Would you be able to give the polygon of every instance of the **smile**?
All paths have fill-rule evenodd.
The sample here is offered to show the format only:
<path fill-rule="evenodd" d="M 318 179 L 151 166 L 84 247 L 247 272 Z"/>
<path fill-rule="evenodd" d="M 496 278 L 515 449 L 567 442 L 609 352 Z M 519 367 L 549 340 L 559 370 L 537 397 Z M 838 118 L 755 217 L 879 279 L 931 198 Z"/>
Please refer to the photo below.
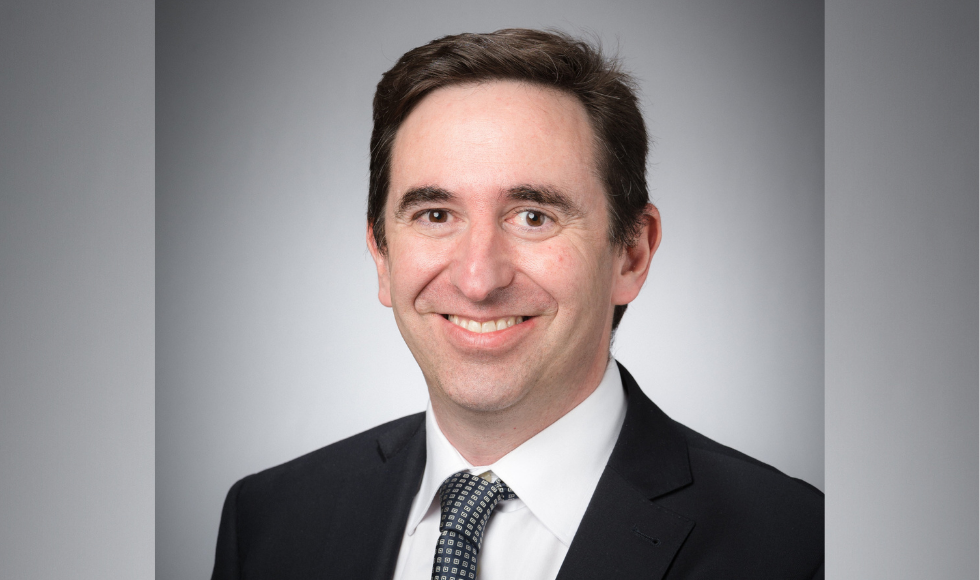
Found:
<path fill-rule="evenodd" d="M 460 317 L 456 315 L 445 315 L 447 320 L 460 327 L 474 333 L 488 333 L 506 329 L 524 321 L 524 316 L 512 316 L 484 322 L 481 322 Z"/>

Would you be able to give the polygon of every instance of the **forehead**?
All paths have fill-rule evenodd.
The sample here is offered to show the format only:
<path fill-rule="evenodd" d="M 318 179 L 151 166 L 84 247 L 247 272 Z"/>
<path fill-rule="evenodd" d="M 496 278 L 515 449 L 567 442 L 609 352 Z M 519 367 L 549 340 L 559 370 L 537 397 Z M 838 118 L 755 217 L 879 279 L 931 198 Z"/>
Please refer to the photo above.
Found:
<path fill-rule="evenodd" d="M 547 87 L 512 81 L 496 81 L 484 83 L 452 86 L 439 89 L 424 98 L 406 119 L 396 135 L 392 150 L 391 193 L 397 195 L 412 187 L 435 185 L 454 191 L 512 187 L 518 185 L 546 185 L 566 190 L 594 190 L 600 185 L 596 173 L 594 133 L 584 107 L 574 96 Z"/>

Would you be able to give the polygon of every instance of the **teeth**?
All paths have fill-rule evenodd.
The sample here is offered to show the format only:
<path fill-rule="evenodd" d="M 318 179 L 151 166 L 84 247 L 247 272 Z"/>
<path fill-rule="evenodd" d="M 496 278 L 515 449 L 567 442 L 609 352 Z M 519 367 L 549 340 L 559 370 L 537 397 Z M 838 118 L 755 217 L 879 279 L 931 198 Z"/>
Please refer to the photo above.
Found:
<path fill-rule="evenodd" d="M 454 324 L 474 333 L 486 333 L 504 329 L 523 322 L 524 318 L 521 316 L 501 318 L 495 321 L 489 321 L 481 323 L 476 321 L 463 318 L 456 315 L 449 315 L 448 320 Z"/>

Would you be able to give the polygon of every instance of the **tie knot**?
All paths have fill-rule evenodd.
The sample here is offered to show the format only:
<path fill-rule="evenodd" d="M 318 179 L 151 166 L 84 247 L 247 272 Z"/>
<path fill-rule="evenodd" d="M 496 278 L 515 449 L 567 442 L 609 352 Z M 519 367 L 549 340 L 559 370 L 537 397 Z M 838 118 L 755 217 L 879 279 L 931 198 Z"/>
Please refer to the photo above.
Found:
<path fill-rule="evenodd" d="M 492 483 L 478 476 L 463 472 L 459 472 L 446 479 L 439 490 L 441 510 L 440 532 L 452 530 L 465 537 L 478 552 L 482 544 L 483 533 L 491 512 L 499 501 L 518 498 L 516 494 L 500 479 Z"/>

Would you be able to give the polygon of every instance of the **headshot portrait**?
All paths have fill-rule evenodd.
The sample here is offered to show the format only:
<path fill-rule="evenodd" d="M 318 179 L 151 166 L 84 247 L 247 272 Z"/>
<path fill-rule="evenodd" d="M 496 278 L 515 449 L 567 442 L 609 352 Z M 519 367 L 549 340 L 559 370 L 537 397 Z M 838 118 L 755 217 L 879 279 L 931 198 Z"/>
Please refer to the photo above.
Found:
<path fill-rule="evenodd" d="M 123 580 L 362 578 L 382 579 L 771 578 L 977 578 L 980 567 L 980 176 L 979 5 L 965 0 L 828 2 L 748 0 L 554 1 L 106 0 L 83 2 L 4 3 L 0 23 L 0 578 Z"/>
<path fill-rule="evenodd" d="M 663 577 L 694 577 L 735 566 L 750 577 L 820 577 L 823 559 L 823 5 L 655 3 L 645 7 L 568 5 L 557 15 L 547 5 L 357 5 L 253 2 L 228 14 L 193 5 L 161 3 L 157 13 L 157 567 L 163 577 L 308 577 L 343 568 L 343 577 L 431 577 L 442 506 L 455 482 L 488 493 L 483 532 L 464 541 L 474 557 L 452 577 L 530 578 L 629 576 L 643 569 Z M 747 537 L 760 548 L 736 556 Z"/>

